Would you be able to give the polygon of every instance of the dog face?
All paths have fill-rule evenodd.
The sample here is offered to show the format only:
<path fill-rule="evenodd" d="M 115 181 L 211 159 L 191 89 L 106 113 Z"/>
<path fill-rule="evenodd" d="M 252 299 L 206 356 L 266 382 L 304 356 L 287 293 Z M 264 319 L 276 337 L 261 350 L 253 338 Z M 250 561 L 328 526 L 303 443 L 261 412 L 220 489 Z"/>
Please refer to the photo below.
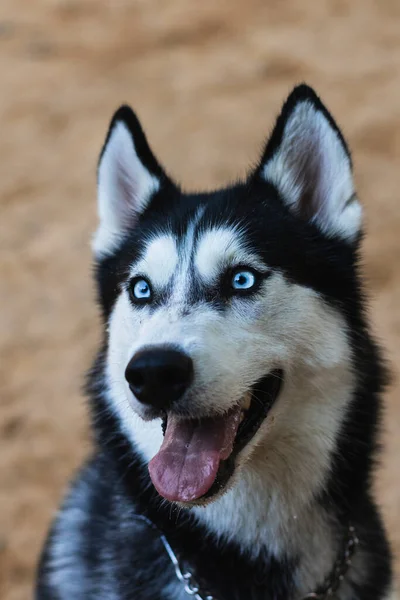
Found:
<path fill-rule="evenodd" d="M 357 296 L 356 253 L 361 223 L 361 208 L 354 192 L 349 153 L 340 131 L 314 92 L 303 85 L 292 92 L 282 110 L 259 165 L 245 182 L 208 194 L 184 194 L 165 173 L 151 151 L 137 119 L 129 108 L 123 107 L 114 115 L 99 163 L 98 182 L 100 224 L 93 243 L 100 286 L 100 296 L 107 327 L 107 354 L 104 379 L 109 409 L 116 415 L 124 433 L 140 450 L 149 466 L 151 478 L 160 495 L 173 502 L 197 504 L 213 501 L 255 469 L 272 477 L 303 478 L 308 490 L 317 488 L 329 468 L 329 460 L 350 399 L 353 382 L 352 355 L 347 329 L 346 304 Z"/>

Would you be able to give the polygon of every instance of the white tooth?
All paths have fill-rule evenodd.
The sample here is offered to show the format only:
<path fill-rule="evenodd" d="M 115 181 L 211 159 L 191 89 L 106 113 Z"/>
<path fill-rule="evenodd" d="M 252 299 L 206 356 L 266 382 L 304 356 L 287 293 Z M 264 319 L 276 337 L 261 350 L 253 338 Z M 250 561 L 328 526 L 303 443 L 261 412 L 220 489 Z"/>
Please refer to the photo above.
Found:
<path fill-rule="evenodd" d="M 244 420 L 245 416 L 245 415 L 244 411 L 241 411 L 240 418 L 240 422 L 242 422 Z"/>
<path fill-rule="evenodd" d="M 244 402 L 242 408 L 243 410 L 247 410 L 250 408 L 251 402 L 251 394 L 249 393 L 247 393 L 245 397 Z"/>

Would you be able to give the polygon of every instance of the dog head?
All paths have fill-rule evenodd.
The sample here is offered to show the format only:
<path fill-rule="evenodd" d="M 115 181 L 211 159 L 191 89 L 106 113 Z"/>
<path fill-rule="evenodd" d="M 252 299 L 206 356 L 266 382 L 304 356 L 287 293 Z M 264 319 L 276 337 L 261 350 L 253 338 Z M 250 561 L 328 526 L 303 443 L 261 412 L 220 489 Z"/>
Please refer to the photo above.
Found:
<path fill-rule="evenodd" d="M 358 295 L 355 267 L 363 211 L 354 190 L 350 152 L 337 126 L 315 93 L 306 86 L 299 86 L 287 99 L 260 161 L 245 181 L 207 194 L 186 194 L 172 181 L 153 154 L 137 118 L 127 106 L 118 110 L 112 120 L 98 166 L 98 193 L 100 224 L 93 241 L 101 300 L 107 331 L 107 348 L 104 381 L 109 410 L 115 414 L 125 435 L 144 454 L 154 486 L 165 499 L 181 503 L 203 503 L 220 496 L 245 473 L 256 468 L 273 477 L 284 469 L 288 483 L 301 476 L 309 489 L 315 489 L 329 468 L 329 459 L 349 401 L 353 384 L 352 354 L 346 317 Z"/>

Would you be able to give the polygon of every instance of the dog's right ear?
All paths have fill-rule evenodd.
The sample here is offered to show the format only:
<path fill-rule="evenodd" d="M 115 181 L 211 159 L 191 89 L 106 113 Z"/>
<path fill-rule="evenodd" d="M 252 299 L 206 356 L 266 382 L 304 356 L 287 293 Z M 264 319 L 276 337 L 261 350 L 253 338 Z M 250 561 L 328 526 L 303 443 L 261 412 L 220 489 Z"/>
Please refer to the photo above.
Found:
<path fill-rule="evenodd" d="M 100 157 L 98 167 L 98 210 L 100 223 L 92 243 L 93 252 L 97 258 L 101 258 L 113 252 L 136 223 L 138 217 L 147 207 L 151 199 L 159 190 L 166 178 L 162 169 L 153 154 L 140 124 L 134 112 L 127 106 L 122 106 L 113 116 L 106 139 Z"/>

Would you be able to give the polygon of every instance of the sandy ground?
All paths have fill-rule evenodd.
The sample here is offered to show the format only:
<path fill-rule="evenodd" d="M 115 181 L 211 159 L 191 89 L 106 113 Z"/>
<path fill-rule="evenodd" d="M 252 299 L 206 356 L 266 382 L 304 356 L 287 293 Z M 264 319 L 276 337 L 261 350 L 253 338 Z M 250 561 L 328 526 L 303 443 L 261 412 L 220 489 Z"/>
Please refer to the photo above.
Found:
<path fill-rule="evenodd" d="M 189 188 L 209 187 L 237 176 L 253 161 L 284 97 L 294 83 L 305 80 L 315 86 L 342 125 L 354 152 L 358 189 L 366 207 L 368 236 L 364 245 L 365 267 L 371 294 L 371 316 L 377 336 L 383 341 L 395 373 L 394 383 L 386 396 L 385 451 L 377 479 L 377 489 L 395 550 L 400 551 L 400 486 L 397 461 L 400 449 L 400 387 L 396 372 L 400 359 L 400 3 L 396 0 L 359 0 L 247 1 L 121 0 L 2 0 L 0 7 L 0 210 L 0 389 L 0 598 L 7 600 L 21 600 L 30 597 L 34 566 L 47 528 L 73 470 L 88 451 L 87 420 L 81 385 L 99 336 L 98 315 L 94 302 L 89 237 L 95 226 L 95 164 L 109 118 L 118 104 L 128 101 L 137 109 L 154 148 L 169 170 Z"/>

